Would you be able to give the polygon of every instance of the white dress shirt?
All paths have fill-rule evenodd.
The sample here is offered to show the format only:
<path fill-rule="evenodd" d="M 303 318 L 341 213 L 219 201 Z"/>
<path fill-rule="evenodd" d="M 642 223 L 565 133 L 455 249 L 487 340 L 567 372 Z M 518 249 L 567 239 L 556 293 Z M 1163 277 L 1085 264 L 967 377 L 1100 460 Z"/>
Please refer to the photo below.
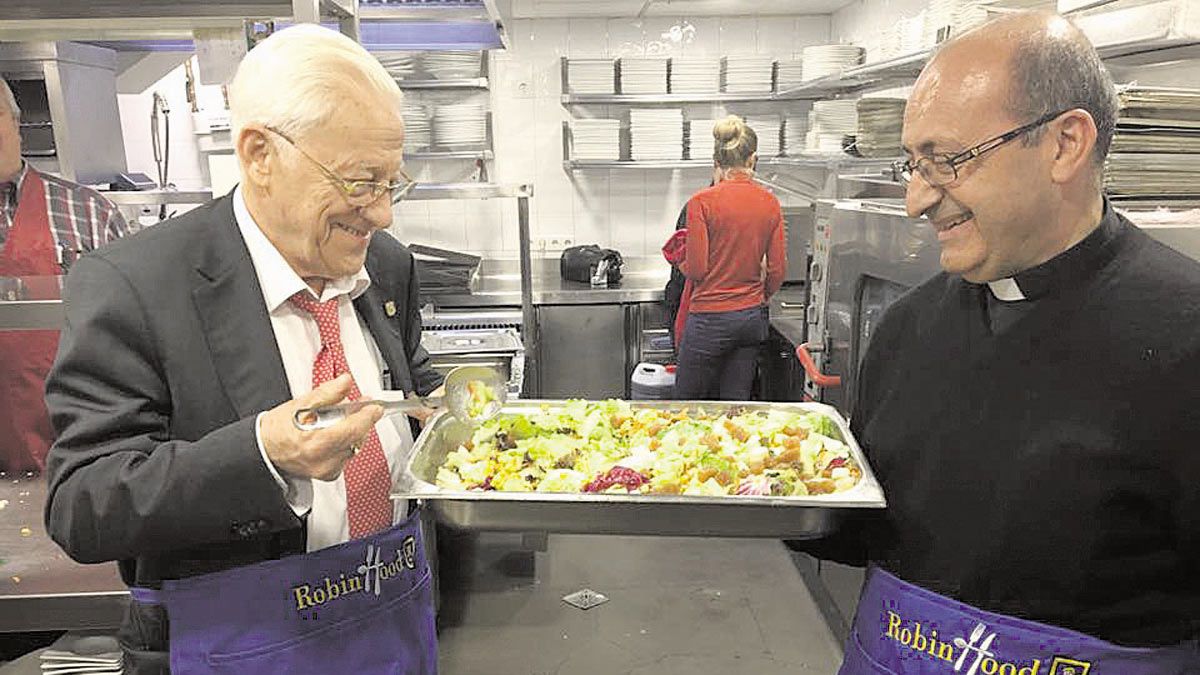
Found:
<path fill-rule="evenodd" d="M 312 391 L 313 365 L 321 346 L 317 324 L 311 315 L 288 301 L 295 293 L 303 291 L 315 295 L 260 229 L 247 209 L 242 192 L 239 186 L 233 196 L 234 214 L 257 275 L 293 398 Z M 282 477 L 266 456 L 259 427 L 256 431 L 260 453 L 299 517 L 307 513 L 307 549 L 313 551 L 349 540 L 345 478 L 326 481 Z M 327 282 L 319 302 L 337 298 L 341 339 L 350 371 L 364 398 L 376 398 L 384 388 L 384 362 L 373 337 L 355 312 L 352 301 L 368 289 L 371 281 L 364 267 L 352 276 Z M 407 416 L 386 416 L 375 425 L 394 483 L 399 479 L 405 457 L 413 442 Z M 395 503 L 397 521 L 404 517 L 407 506 L 402 499 Z"/>

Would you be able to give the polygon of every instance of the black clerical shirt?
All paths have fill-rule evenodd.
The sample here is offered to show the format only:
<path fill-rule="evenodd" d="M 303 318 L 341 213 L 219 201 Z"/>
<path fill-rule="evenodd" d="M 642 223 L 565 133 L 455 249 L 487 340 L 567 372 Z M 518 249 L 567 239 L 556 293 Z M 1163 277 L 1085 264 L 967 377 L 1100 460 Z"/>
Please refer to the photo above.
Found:
<path fill-rule="evenodd" d="M 854 529 L 868 558 L 904 579 L 984 609 L 1065 627 L 1125 645 L 1166 645 L 1197 637 L 1200 626 L 1200 265 L 1150 239 L 1107 206 L 1100 226 L 1074 248 L 1013 278 L 1029 302 L 1005 318 L 1000 330 L 993 330 L 986 287 L 943 273 L 898 300 L 879 324 L 861 367 L 851 424 L 885 490 L 889 504 L 886 512 Z"/>

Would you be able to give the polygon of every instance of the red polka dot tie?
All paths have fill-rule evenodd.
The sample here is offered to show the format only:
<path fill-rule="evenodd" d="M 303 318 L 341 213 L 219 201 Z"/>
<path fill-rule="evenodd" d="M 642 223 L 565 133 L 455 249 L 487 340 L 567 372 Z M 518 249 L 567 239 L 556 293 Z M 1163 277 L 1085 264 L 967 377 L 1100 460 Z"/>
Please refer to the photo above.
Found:
<path fill-rule="evenodd" d="M 385 455 L 376 431 L 372 428 L 356 455 L 347 462 L 343 473 L 347 497 L 347 510 L 350 538 L 354 539 L 391 527 L 393 519 L 393 507 L 390 499 L 391 479 Z M 317 324 L 322 344 L 313 366 L 313 388 L 346 373 L 350 372 L 341 340 L 337 298 L 324 302 L 315 301 L 306 290 L 293 295 L 290 299 L 293 304 L 311 315 Z M 357 384 L 353 383 L 348 398 L 353 401 L 362 397 Z"/>

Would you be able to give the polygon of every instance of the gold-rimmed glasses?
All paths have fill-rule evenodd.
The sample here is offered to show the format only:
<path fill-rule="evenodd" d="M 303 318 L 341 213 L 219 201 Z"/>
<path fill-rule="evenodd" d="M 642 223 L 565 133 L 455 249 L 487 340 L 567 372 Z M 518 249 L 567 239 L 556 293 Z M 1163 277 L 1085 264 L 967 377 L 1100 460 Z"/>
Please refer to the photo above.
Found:
<path fill-rule="evenodd" d="M 401 200 L 410 193 L 417 184 L 402 168 L 397 169 L 403 181 L 379 181 L 359 179 L 353 180 L 344 178 L 310 155 L 285 133 L 271 126 L 265 126 L 267 130 L 277 135 L 288 143 L 310 162 L 333 184 L 338 187 L 351 206 L 362 207 L 375 203 L 384 193 L 391 193 L 391 200 L 393 204 Z"/>

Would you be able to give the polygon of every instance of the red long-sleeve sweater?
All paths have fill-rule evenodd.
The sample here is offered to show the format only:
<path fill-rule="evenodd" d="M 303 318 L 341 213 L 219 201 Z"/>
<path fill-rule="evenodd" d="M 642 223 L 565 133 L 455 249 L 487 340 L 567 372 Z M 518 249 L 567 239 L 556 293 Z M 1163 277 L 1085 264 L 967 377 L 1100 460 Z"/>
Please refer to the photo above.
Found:
<path fill-rule="evenodd" d="M 774 195 L 748 177 L 738 176 L 698 192 L 689 201 L 687 211 L 687 257 L 680 267 L 681 271 L 695 282 L 690 307 L 692 313 L 705 313 L 735 311 L 761 305 L 781 287 L 786 271 L 786 250 L 783 220 L 779 202 Z"/>

